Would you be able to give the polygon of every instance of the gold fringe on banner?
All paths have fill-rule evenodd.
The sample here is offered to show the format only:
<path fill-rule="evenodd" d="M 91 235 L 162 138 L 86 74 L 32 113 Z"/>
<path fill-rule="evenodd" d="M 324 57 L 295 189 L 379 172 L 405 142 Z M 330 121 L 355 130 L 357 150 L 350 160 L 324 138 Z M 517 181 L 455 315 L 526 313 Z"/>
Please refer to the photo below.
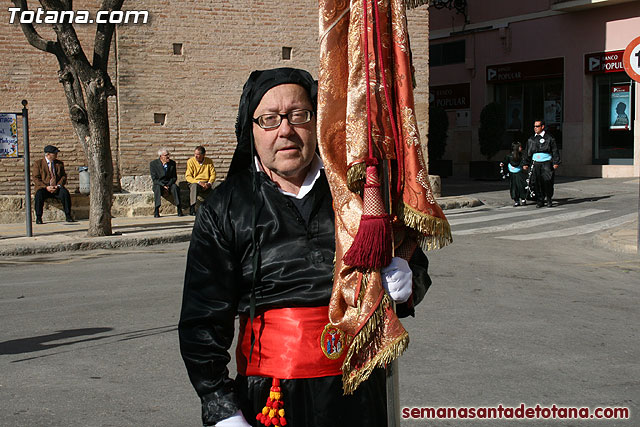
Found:
<path fill-rule="evenodd" d="M 439 249 L 447 245 L 452 242 L 452 238 L 450 225 L 446 219 L 430 216 L 416 210 L 404 203 L 401 203 L 397 213 L 398 217 L 404 224 L 420 233 L 418 240 L 420 247 L 424 250 L 430 250 Z"/>
<path fill-rule="evenodd" d="M 390 343 L 383 347 L 379 341 L 387 319 L 386 311 L 391 309 L 392 303 L 389 295 L 385 293 L 380 303 L 364 325 L 352 339 L 342 367 L 343 375 L 343 390 L 345 395 L 353 393 L 361 383 L 367 379 L 376 367 L 383 368 L 402 354 L 409 345 L 409 334 L 405 331 Z M 362 284 L 358 298 L 359 306 L 364 296 L 368 281 L 367 273 L 363 273 Z M 360 369 L 352 369 L 356 366 Z"/>

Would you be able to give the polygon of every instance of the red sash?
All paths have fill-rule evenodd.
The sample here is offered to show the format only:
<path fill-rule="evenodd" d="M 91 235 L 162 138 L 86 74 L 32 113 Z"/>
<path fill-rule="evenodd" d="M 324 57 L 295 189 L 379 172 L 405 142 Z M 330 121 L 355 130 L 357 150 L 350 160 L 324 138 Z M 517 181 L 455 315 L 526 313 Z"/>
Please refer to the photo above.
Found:
<path fill-rule="evenodd" d="M 251 344 L 251 334 L 247 315 L 240 316 L 240 326 L 238 344 L 236 351 L 237 369 L 240 374 L 246 376 L 259 376 L 283 379 L 308 378 L 341 375 L 341 366 L 347 350 L 343 334 L 336 333 L 336 329 L 331 327 L 324 328 L 328 322 L 328 307 L 303 307 L 271 309 L 254 318 L 253 328 L 256 339 L 249 364 L 249 355 Z"/>

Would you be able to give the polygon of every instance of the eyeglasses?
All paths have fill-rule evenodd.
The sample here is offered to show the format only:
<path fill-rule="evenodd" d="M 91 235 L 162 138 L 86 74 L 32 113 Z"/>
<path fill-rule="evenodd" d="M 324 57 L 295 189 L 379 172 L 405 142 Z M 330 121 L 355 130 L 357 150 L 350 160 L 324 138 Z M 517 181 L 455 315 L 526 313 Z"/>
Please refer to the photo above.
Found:
<path fill-rule="evenodd" d="M 542 125 L 534 125 L 534 128 L 538 128 L 543 126 Z"/>
<path fill-rule="evenodd" d="M 252 119 L 253 122 L 263 129 L 271 129 L 278 128 L 281 124 L 283 119 L 286 117 L 290 125 L 301 125 L 310 122 L 313 116 L 313 111 L 303 109 L 295 110 L 285 114 L 272 113 L 264 114 Z"/>

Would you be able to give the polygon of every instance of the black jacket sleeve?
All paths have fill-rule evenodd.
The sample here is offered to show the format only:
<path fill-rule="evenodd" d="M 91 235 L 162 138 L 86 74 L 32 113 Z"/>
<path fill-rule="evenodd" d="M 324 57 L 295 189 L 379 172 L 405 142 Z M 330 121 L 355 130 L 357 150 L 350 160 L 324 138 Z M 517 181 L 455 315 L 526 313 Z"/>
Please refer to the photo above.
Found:
<path fill-rule="evenodd" d="M 230 360 L 229 350 L 234 336 L 234 322 L 240 293 L 237 267 L 234 254 L 230 229 L 224 230 L 223 220 L 218 217 L 211 203 L 205 203 L 200 208 L 194 226 L 187 259 L 181 315 L 178 329 L 181 353 L 191 381 L 201 399 L 203 424 L 212 425 L 234 414 L 240 408 L 234 389 L 233 381 L 229 377 L 227 365 Z"/>
<path fill-rule="evenodd" d="M 557 144 L 554 138 L 550 136 L 551 140 L 550 141 L 550 145 L 552 157 L 552 164 L 555 165 L 559 165 L 561 162 L 560 154 L 558 148 L 557 149 Z"/>
<path fill-rule="evenodd" d="M 415 316 L 415 311 L 414 307 L 421 302 L 432 283 L 431 279 L 428 273 L 429 260 L 422 250 L 418 246 L 409 262 L 409 265 L 412 271 L 413 281 L 413 291 L 410 300 L 396 306 L 396 314 L 401 318 L 411 316 Z"/>
<path fill-rule="evenodd" d="M 176 183 L 177 179 L 177 170 L 176 172 L 177 166 L 175 162 L 176 161 L 171 160 L 169 165 L 168 172 L 168 182 L 167 184 L 169 187 Z"/>
<path fill-rule="evenodd" d="M 531 138 L 529 138 L 527 142 L 526 148 L 523 151 L 523 165 L 527 165 L 527 166 L 531 164 L 532 155 L 533 155 L 532 151 L 533 147 L 533 142 Z"/>
<path fill-rule="evenodd" d="M 156 160 L 154 160 L 150 162 L 150 173 L 152 181 L 154 185 L 163 185 L 160 181 L 161 177 L 160 177 L 158 169 L 156 166 Z"/>

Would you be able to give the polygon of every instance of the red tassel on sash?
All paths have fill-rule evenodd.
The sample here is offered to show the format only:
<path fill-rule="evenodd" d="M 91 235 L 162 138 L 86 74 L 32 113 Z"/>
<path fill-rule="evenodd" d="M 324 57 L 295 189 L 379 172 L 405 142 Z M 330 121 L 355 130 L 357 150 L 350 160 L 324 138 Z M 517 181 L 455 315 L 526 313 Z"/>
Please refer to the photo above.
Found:
<path fill-rule="evenodd" d="M 256 415 L 256 419 L 262 424 L 266 426 L 286 426 L 287 422 L 284 416 L 285 412 L 283 408 L 283 403 L 280 385 L 280 379 L 274 378 L 272 382 L 272 386 L 270 390 L 270 394 L 268 398 L 265 406 L 262 410 L 262 412 Z"/>

